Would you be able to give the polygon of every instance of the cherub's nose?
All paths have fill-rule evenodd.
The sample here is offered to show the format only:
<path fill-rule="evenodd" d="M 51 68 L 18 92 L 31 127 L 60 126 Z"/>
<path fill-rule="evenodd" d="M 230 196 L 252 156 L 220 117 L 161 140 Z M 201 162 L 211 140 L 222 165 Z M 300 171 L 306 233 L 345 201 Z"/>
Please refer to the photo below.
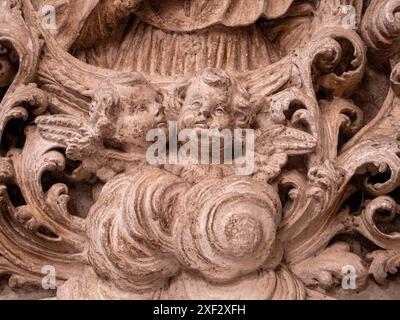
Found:
<path fill-rule="evenodd" d="M 163 105 L 159 104 L 157 104 L 155 110 L 155 116 L 157 116 L 164 115 L 165 111 L 165 109 Z"/>
<path fill-rule="evenodd" d="M 203 117 L 208 118 L 210 117 L 210 113 L 209 110 L 205 109 L 206 108 L 203 108 L 199 109 L 198 115 L 201 116 L 205 116 Z"/>
<path fill-rule="evenodd" d="M 108 118 L 104 115 L 100 115 L 97 121 L 97 126 L 101 128 L 104 127 L 108 126 L 109 122 Z"/>

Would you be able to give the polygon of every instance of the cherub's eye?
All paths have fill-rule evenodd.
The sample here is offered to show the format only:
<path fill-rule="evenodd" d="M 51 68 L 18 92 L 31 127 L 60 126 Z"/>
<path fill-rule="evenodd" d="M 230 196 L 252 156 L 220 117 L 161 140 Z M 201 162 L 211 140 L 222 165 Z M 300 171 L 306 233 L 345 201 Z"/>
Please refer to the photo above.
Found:
<path fill-rule="evenodd" d="M 196 101 L 192 103 L 191 107 L 194 109 L 200 109 L 202 105 L 199 101 Z"/>
<path fill-rule="evenodd" d="M 221 106 L 220 106 L 214 111 L 218 114 L 225 114 L 225 109 Z"/>
<path fill-rule="evenodd" d="M 147 109 L 146 105 L 136 105 L 138 106 L 134 106 L 132 109 L 133 113 L 141 113 L 146 111 Z"/>

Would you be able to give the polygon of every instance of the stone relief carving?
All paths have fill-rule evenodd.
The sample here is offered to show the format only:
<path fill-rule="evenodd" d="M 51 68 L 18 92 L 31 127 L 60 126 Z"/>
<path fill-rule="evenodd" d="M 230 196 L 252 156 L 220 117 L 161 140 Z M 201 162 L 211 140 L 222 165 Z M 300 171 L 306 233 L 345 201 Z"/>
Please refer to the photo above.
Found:
<path fill-rule="evenodd" d="M 400 265 L 399 203 L 400 169 L 399 119 L 400 69 L 398 50 L 400 0 L 391 0 L 217 0 L 117 0 L 67 0 L 0 0 L 0 125 L 1 131 L 0 186 L 0 273 L 18 293 L 43 287 L 43 268 L 50 265 L 55 271 L 57 290 L 50 290 L 45 296 L 68 299 L 334 299 L 334 289 L 346 281 L 348 267 L 355 281 L 355 290 L 362 291 L 369 282 L 387 283 Z M 146 155 L 153 142 L 146 138 L 151 129 L 170 138 L 172 121 L 178 124 L 176 130 L 193 129 L 197 138 L 205 131 L 250 130 L 254 133 L 254 171 L 249 175 L 237 174 L 244 160 L 234 153 L 231 163 L 194 164 L 190 155 L 177 163 L 150 164 Z M 54 9 L 56 28 L 48 28 L 43 7 Z M 235 142 L 231 136 L 221 144 L 216 152 L 226 155 Z M 164 152 L 171 158 L 173 142 L 168 139 Z M 196 152 L 212 153 L 211 146 L 195 148 Z M 241 136 L 240 144 L 245 150 L 249 141 Z"/>

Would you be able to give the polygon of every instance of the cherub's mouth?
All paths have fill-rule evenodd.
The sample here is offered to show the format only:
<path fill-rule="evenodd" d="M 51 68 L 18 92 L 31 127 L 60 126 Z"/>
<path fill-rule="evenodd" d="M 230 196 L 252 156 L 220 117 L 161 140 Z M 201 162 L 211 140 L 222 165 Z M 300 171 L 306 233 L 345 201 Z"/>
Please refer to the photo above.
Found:
<path fill-rule="evenodd" d="M 167 122 L 163 121 L 161 123 L 160 121 L 157 125 L 157 128 L 162 129 L 167 128 Z"/>
<path fill-rule="evenodd" d="M 158 117 L 158 119 L 156 119 L 157 123 L 157 128 L 162 129 L 167 128 L 168 126 L 168 124 L 165 118 L 166 117 L 161 116 L 163 117 Z"/>
<path fill-rule="evenodd" d="M 209 128 L 208 124 L 204 121 L 199 121 L 195 123 L 195 128 L 205 129 L 209 129 Z"/>

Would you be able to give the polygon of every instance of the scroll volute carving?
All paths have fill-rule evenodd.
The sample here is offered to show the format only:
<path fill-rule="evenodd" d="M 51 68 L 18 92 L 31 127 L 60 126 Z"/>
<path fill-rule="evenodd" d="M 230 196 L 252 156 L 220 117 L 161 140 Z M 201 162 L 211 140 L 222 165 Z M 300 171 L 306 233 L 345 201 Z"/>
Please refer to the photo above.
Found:
<path fill-rule="evenodd" d="M 396 273 L 399 265 L 398 195 L 399 187 L 399 67 L 396 55 L 398 35 L 397 1 L 271 1 L 267 0 L 241 1 L 121 1 L 118 7 L 111 1 L 90 0 L 81 8 L 78 0 L 55 6 L 59 29 L 48 31 L 41 21 L 42 0 L 5 1 L 0 16 L 1 157 L 0 162 L 0 273 L 11 276 L 9 283 L 16 288 L 27 284 L 41 286 L 43 266 L 53 266 L 58 283 L 53 295 L 60 299 L 327 299 L 341 282 L 349 265 L 356 276 L 355 288 L 362 291 L 368 281 L 384 283 L 388 273 Z M 367 75 L 377 58 L 386 69 L 374 69 L 392 85 L 375 119 L 365 116 L 369 107 L 358 102 L 356 91 L 364 88 Z M 206 146 L 198 143 L 204 132 L 219 134 L 225 131 L 240 133 L 225 137 L 216 150 L 211 150 L 209 135 Z M 192 162 L 200 154 L 210 156 L 214 154 L 231 156 L 230 162 Z M 176 141 L 173 132 L 193 129 L 186 139 Z M 156 151 L 151 136 L 164 143 L 149 160 L 149 150 Z M 172 158 L 180 147 L 191 152 Z M 238 147 L 251 153 L 241 154 L 229 148 Z M 240 174 L 247 163 L 252 169 L 250 173 Z"/>

